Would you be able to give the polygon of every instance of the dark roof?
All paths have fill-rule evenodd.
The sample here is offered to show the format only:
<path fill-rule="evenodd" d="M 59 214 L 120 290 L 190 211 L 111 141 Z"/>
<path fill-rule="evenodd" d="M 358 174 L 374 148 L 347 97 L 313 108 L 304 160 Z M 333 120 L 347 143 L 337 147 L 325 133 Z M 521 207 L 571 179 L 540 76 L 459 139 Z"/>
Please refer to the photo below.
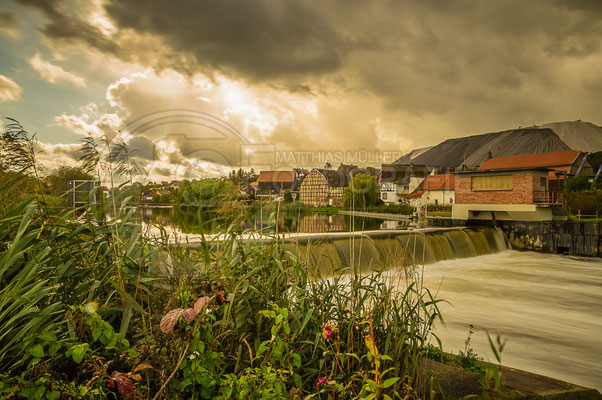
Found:
<path fill-rule="evenodd" d="M 379 169 L 372 167 L 361 167 L 351 164 L 345 164 L 341 163 L 338 169 L 339 171 L 343 171 L 348 174 L 352 174 L 353 177 L 357 174 L 364 174 L 373 176 L 378 178 Z"/>
<path fill-rule="evenodd" d="M 470 136 L 459 138 L 449 139 L 416 155 L 409 153 L 398 159 L 395 163 L 407 164 L 409 163 L 422 164 L 432 167 L 442 167 L 457 168 L 462 166 L 466 156 L 466 166 L 471 167 L 477 167 L 486 160 L 490 151 L 496 157 L 570 150 L 571 148 L 550 128 L 523 128 L 519 129 Z"/>
<path fill-rule="evenodd" d="M 330 187 L 344 187 L 348 186 L 349 180 L 349 175 L 343 170 L 315 169 L 325 177 Z"/>
<path fill-rule="evenodd" d="M 380 182 L 409 183 L 411 177 L 424 178 L 429 175 L 429 170 L 425 165 L 402 164 L 382 164 L 380 174 Z"/>

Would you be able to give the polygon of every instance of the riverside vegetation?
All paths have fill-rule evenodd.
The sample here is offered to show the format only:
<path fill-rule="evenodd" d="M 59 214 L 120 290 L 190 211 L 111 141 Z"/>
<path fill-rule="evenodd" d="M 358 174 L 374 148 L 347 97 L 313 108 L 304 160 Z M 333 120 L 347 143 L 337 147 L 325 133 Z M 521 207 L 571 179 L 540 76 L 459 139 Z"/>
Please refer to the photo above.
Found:
<path fill-rule="evenodd" d="M 431 327 L 440 318 L 438 302 L 413 270 L 408 271 L 401 290 L 396 290 L 380 271 L 365 276 L 352 272 L 327 279 L 316 279 L 296 255 L 284 250 L 278 237 L 268 243 L 241 239 L 234 223 L 217 239 L 203 238 L 199 252 L 165 234 L 150 237 L 136 221 L 126 192 L 116 191 L 76 210 L 55 208 L 47 202 L 41 189 L 23 200 L 15 196 L 24 180 L 40 182 L 32 138 L 14 121 L 2 137 L 2 149 L 14 152 L 10 163 L 0 165 L 11 176 L 0 184 L 0 395 L 7 398 L 52 399 L 64 398 L 199 399 L 349 399 L 354 398 L 411 399 L 436 397 L 419 371 L 420 361 L 434 344 L 441 346 Z M 88 172 L 114 184 L 114 177 L 129 177 L 135 167 L 122 143 L 104 139 L 100 142 L 89 138 L 85 143 L 83 162 Z"/>

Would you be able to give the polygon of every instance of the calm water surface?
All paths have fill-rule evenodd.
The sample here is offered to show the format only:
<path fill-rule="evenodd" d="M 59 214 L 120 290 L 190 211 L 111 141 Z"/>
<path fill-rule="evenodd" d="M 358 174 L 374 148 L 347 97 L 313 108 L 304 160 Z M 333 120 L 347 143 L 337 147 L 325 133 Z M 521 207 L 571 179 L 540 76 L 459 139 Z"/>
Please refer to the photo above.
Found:
<path fill-rule="evenodd" d="M 506 251 L 496 254 L 441 262 L 425 266 L 424 271 L 425 285 L 434 291 L 439 288 L 438 297 L 451 302 L 441 305 L 446 325 L 437 327 L 436 331 L 443 342 L 444 350 L 456 353 L 463 350 L 470 324 L 475 326 L 470 346 L 487 361 L 496 362 L 484 331 L 501 334 L 509 340 L 501 356 L 503 364 L 571 382 L 577 384 L 602 390 L 602 260 L 527 252 Z"/>

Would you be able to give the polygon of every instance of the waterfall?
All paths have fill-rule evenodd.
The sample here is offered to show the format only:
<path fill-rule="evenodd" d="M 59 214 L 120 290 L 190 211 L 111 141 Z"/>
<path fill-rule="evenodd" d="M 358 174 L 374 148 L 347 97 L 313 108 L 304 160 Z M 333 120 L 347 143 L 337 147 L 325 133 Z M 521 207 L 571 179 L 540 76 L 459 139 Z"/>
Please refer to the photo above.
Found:
<path fill-rule="evenodd" d="M 295 255 L 306 265 L 310 267 L 312 273 L 322 277 L 353 271 L 364 273 L 371 271 L 435 263 L 439 261 L 472 257 L 499 252 L 508 249 L 502 232 L 498 228 L 482 227 L 450 228 L 450 229 L 381 232 L 364 232 L 344 237 L 323 235 L 289 241 L 284 244 L 286 250 Z"/>

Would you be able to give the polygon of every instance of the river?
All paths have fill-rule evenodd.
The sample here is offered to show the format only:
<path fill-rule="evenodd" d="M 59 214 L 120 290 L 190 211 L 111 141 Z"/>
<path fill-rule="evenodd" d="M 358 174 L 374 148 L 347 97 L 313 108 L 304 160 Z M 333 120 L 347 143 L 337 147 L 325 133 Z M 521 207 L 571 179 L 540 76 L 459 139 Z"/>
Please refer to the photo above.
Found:
<path fill-rule="evenodd" d="M 489 331 L 494 339 L 497 332 L 509 340 L 502 354 L 502 364 L 535 373 L 602 390 L 602 260 L 528 252 L 504 251 L 499 253 L 469 258 L 441 261 L 424 267 L 424 285 L 434 291 L 438 288 L 438 298 L 445 299 L 450 304 L 440 304 L 446 325 L 436 327 L 436 332 L 442 340 L 445 351 L 457 353 L 464 348 L 470 324 L 475 325 L 470 346 L 487 361 L 496 362 L 484 331 Z"/>

